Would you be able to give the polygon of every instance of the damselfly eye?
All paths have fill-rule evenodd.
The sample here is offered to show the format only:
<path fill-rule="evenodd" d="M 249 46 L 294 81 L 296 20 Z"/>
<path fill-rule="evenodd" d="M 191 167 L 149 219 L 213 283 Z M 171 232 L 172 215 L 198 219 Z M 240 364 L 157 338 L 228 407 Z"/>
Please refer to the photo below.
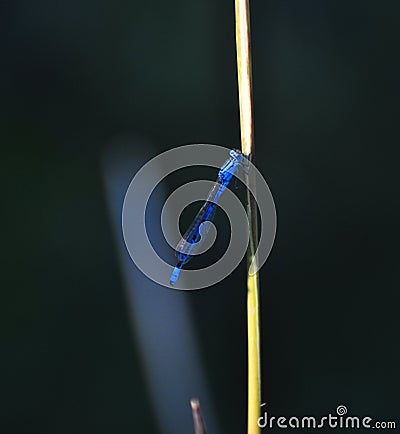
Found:
<path fill-rule="evenodd" d="M 236 149 L 234 149 L 230 151 L 230 156 L 236 159 L 240 159 L 238 158 L 243 157 L 243 155 L 240 150 Z"/>

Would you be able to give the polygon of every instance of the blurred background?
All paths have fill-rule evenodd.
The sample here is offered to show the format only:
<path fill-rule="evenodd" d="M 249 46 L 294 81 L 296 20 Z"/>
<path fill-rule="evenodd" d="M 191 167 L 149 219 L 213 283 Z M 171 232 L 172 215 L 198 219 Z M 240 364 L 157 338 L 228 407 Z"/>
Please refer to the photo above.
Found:
<path fill-rule="evenodd" d="M 128 260 L 121 239 L 119 214 L 124 192 L 138 167 L 160 152 L 185 143 L 212 143 L 238 148 L 239 136 L 233 2 L 193 1 L 18 1 L 1 2 L 0 20 L 2 52 L 1 80 L 1 168 L 4 178 L 2 204 L 2 286 L 1 321 L 2 363 L 0 433 L 191 433 L 190 397 L 199 396 L 205 407 L 204 416 L 212 433 L 245 433 L 247 404 L 246 303 L 244 262 L 229 278 L 211 288 L 187 294 L 149 284 Z M 273 252 L 261 272 L 261 294 L 263 399 L 271 415 L 326 415 L 342 403 L 354 415 L 368 415 L 377 420 L 393 420 L 398 416 L 399 308 L 398 224 L 400 216 L 398 179 L 399 141 L 399 3 L 394 1 L 258 1 L 251 1 L 255 135 L 258 166 L 272 189 L 278 214 L 278 232 Z M 160 200 L 187 179 L 187 173 L 165 183 Z M 170 324 L 165 336 L 159 328 Z"/>

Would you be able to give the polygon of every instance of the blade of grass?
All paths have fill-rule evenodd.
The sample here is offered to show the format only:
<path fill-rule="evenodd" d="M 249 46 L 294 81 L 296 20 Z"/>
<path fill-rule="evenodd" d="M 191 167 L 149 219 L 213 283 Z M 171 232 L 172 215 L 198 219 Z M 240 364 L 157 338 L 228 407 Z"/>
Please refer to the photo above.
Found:
<path fill-rule="evenodd" d="M 247 286 L 247 307 L 248 351 L 248 434 L 257 434 L 261 432 L 258 423 L 260 412 L 260 391 L 261 387 L 260 366 L 259 309 L 259 280 L 258 273 L 250 276 L 249 269 L 251 262 L 255 259 L 256 244 L 258 239 L 257 226 L 257 207 L 253 196 L 247 190 L 246 203 L 247 213 L 250 225 L 250 238 L 247 256 L 248 267 Z M 255 154 L 253 135 L 252 102 L 250 33 L 249 22 L 249 0 L 235 0 L 235 16 L 237 63 L 240 119 L 241 142 L 242 152 L 254 162 Z M 254 179 L 249 179 L 248 183 L 254 183 Z"/>

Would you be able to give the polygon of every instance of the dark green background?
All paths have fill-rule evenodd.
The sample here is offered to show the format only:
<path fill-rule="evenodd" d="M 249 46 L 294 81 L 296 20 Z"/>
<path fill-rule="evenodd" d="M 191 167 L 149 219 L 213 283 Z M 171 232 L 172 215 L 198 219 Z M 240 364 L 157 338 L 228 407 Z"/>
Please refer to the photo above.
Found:
<path fill-rule="evenodd" d="M 197 1 L 18 1 L 1 3 L 1 119 L 2 225 L 1 382 L 0 433 L 157 433 L 140 361 L 140 348 L 134 345 L 105 197 L 100 163 L 105 146 L 120 135 L 139 136 L 153 143 L 158 152 L 181 144 L 204 142 L 237 147 L 239 139 L 233 2 Z M 258 165 L 274 194 L 278 216 L 277 239 L 271 256 L 261 273 L 263 396 L 272 415 L 327 414 L 343 403 L 354 414 L 367 414 L 379 421 L 398 418 L 399 318 L 399 83 L 400 3 L 394 1 L 285 1 L 251 0 L 255 127 Z M 244 433 L 246 421 L 246 351 L 245 266 L 216 287 L 188 295 L 202 345 L 203 357 L 223 433 Z"/>

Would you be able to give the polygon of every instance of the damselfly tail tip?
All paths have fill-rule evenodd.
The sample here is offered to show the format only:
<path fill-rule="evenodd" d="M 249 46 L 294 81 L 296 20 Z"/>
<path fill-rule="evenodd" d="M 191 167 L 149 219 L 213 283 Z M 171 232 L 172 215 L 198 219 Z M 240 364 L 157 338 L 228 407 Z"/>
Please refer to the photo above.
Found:
<path fill-rule="evenodd" d="M 177 266 L 176 266 L 173 271 L 170 278 L 170 284 L 173 286 L 177 281 L 179 277 L 181 269 L 181 267 Z"/>

